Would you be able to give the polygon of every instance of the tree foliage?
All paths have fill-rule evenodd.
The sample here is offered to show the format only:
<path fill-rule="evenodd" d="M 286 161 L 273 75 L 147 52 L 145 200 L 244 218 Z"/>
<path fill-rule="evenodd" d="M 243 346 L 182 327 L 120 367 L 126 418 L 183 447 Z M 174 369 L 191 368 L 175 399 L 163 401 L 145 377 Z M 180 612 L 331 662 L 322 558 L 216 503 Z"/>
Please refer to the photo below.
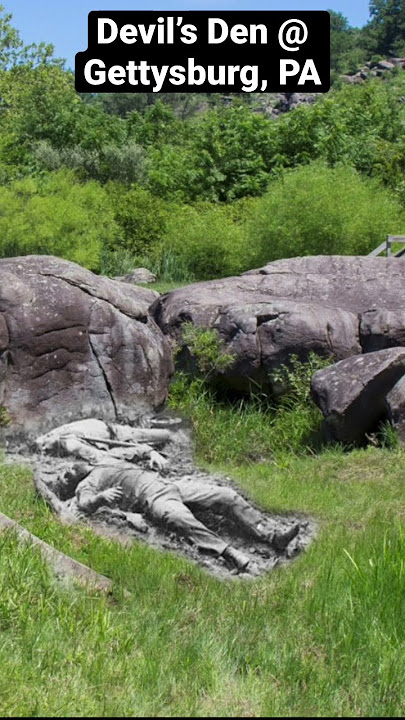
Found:
<path fill-rule="evenodd" d="M 370 0 L 369 8 L 371 17 L 370 21 L 364 29 L 362 40 L 364 46 L 369 53 L 376 53 L 386 56 L 405 55 L 405 0 Z"/>
<path fill-rule="evenodd" d="M 172 280 L 202 279 L 234 274 L 279 257 L 310 252 L 365 252 L 381 242 L 387 232 L 404 232 L 402 208 L 405 201 L 405 111 L 402 69 L 387 80 L 377 78 L 362 85 L 340 87 L 338 82 L 329 94 L 274 119 L 266 112 L 278 99 L 268 94 L 194 95 L 183 94 L 81 95 L 75 92 L 73 74 L 66 70 L 49 45 L 25 46 L 7 13 L 0 6 L 0 254 L 53 253 L 81 262 L 93 270 L 119 274 L 139 263 Z M 404 0 L 372 0 L 370 21 L 364 29 L 352 28 L 343 14 L 331 11 L 331 64 L 333 75 L 354 70 L 366 57 L 365 53 L 399 52 L 404 33 Z"/>

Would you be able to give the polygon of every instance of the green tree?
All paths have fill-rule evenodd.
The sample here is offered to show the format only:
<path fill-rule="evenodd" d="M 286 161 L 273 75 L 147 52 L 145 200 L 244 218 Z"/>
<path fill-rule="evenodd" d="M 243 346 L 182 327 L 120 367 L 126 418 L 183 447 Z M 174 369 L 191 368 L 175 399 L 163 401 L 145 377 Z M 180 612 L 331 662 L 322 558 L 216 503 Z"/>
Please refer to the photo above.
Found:
<path fill-rule="evenodd" d="M 362 34 L 362 42 L 369 53 L 376 53 L 385 56 L 390 56 L 398 54 L 403 54 L 405 51 L 405 0 L 370 0 L 369 8 L 370 10 L 371 20 L 365 27 Z"/>
<path fill-rule="evenodd" d="M 330 64 L 331 70 L 340 73 L 344 73 L 353 69 L 353 63 L 357 68 L 363 60 L 364 51 L 357 47 L 358 30 L 354 28 L 350 27 L 348 20 L 342 13 L 329 10 L 330 16 L 330 43 L 331 57 Z"/>
<path fill-rule="evenodd" d="M 176 197 L 188 202 L 200 199 L 214 201 L 228 201 L 249 195 L 260 195 L 265 189 L 268 182 L 268 170 L 271 165 L 273 151 L 272 138 L 275 131 L 274 125 L 262 115 L 253 114 L 247 106 L 241 104 L 233 106 L 210 110 L 185 122 L 180 143 L 174 141 L 178 135 L 173 138 L 172 142 L 152 147 L 150 153 L 151 165 L 149 182 L 152 190 L 168 199 Z"/>
<path fill-rule="evenodd" d="M 4 6 L 0 4 L 0 70 L 5 70 L 18 65 L 27 65 L 31 67 L 45 64 L 62 65 L 64 61 L 53 57 L 54 45 L 42 43 L 38 44 L 25 45 L 20 37 L 18 30 L 11 25 L 12 14 L 6 12 Z"/>
<path fill-rule="evenodd" d="M 80 101 L 74 92 L 73 76 L 59 67 L 43 65 L 33 68 L 27 65 L 17 65 L 11 69 L 0 72 L 0 93 L 4 104 L 0 117 L 0 130 L 9 138 L 3 150 L 3 162 L 25 164 L 29 159 L 33 144 L 42 139 L 48 139 L 55 147 L 69 146 L 72 142 L 72 138 L 76 132 Z"/>
<path fill-rule="evenodd" d="M 168 106 L 159 99 L 153 105 L 149 106 L 143 114 L 136 112 L 131 113 L 128 117 L 128 130 L 129 136 L 142 145 L 147 146 L 154 146 L 181 141 L 182 135 L 184 129 L 181 122 L 176 117 L 172 107 Z"/>

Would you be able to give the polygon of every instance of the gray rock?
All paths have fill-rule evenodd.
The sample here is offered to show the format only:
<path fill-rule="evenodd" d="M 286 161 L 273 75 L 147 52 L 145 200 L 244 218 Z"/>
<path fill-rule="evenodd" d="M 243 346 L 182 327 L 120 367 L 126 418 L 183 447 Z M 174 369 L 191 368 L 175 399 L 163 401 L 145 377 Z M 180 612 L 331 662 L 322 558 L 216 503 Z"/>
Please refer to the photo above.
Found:
<path fill-rule="evenodd" d="M 386 398 L 388 417 L 391 423 L 397 431 L 400 439 L 403 443 L 405 440 L 405 376 L 403 376 L 394 386 L 388 394 Z"/>
<path fill-rule="evenodd" d="M 390 70 L 394 68 L 395 67 L 394 63 L 387 61 L 379 61 L 377 65 L 377 68 L 380 70 Z"/>
<path fill-rule="evenodd" d="M 145 268 L 137 268 L 132 271 L 124 276 L 118 276 L 113 279 L 123 282 L 137 285 L 140 284 L 148 284 L 156 282 L 156 275 L 151 272 Z"/>
<path fill-rule="evenodd" d="M 303 104 L 313 104 L 316 100 L 316 94 L 300 93 L 281 93 L 276 96 L 276 104 L 274 108 L 270 108 L 271 114 L 275 115 L 292 110 Z"/>
<path fill-rule="evenodd" d="M 169 345 L 147 310 L 156 295 L 148 290 L 118 283 L 95 275 L 73 263 L 47 256 L 31 256 L 0 260 L 0 403 L 5 406 L 13 421 L 12 430 L 22 425 L 26 429 L 57 420 L 62 423 L 97 411 L 98 417 L 136 416 L 138 405 L 158 406 L 165 401 L 172 363 Z"/>
<path fill-rule="evenodd" d="M 390 347 L 405 346 L 405 309 L 396 308 L 390 309 L 381 307 L 368 310 L 361 314 L 359 327 L 360 331 L 361 344 L 364 352 L 371 352 Z"/>
<path fill-rule="evenodd" d="M 344 83 L 349 84 L 354 84 L 357 82 L 358 82 L 356 77 L 353 75 L 354 76 L 348 75 L 341 75 L 340 78 Z"/>
<path fill-rule="evenodd" d="M 343 360 L 314 374 L 311 383 L 311 391 L 314 400 L 324 415 L 326 429 L 332 439 L 343 442 L 358 443 L 363 441 L 366 433 L 374 430 L 378 421 L 387 417 L 386 396 L 405 373 L 405 348 L 391 348 Z"/>
<path fill-rule="evenodd" d="M 235 356 L 234 366 L 219 375 L 220 379 L 237 389 L 249 390 L 249 379 L 264 387 L 268 381 L 268 373 L 295 353 L 304 360 L 312 350 L 322 356 L 341 359 L 367 351 L 405 344 L 405 286 L 404 282 L 405 260 L 368 257 L 319 256 L 279 260 L 240 276 L 191 285 L 162 296 L 154 304 L 151 310 L 164 333 L 176 340 L 184 349 L 179 362 L 190 362 L 191 351 L 182 340 L 182 324 L 188 320 L 200 327 L 216 328 L 224 342 L 225 350 Z"/>

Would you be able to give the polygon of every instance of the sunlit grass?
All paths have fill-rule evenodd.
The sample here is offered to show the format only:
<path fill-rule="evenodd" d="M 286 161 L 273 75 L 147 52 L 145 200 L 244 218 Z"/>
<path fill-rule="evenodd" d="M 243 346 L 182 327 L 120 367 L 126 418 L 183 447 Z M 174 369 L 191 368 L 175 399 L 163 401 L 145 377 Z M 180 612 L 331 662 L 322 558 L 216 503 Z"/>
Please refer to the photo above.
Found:
<path fill-rule="evenodd" d="M 156 551 L 139 542 L 128 550 L 81 527 L 63 528 L 42 502 L 35 499 L 30 471 L 3 465 L 0 470 L 0 510 L 13 517 L 49 543 L 114 579 L 114 598 L 58 586 L 34 549 L 20 548 L 12 536 L 0 539 L 0 664 L 0 709 L 4 715 L 213 715 L 402 715 L 405 701 L 404 533 L 403 514 L 405 451 L 370 448 L 347 453 L 335 448 L 317 456 L 281 455 L 258 464 L 218 464 L 263 508 L 279 511 L 292 510 L 315 515 L 319 525 L 318 539 L 296 562 L 254 582 L 220 582 L 181 557 Z"/>

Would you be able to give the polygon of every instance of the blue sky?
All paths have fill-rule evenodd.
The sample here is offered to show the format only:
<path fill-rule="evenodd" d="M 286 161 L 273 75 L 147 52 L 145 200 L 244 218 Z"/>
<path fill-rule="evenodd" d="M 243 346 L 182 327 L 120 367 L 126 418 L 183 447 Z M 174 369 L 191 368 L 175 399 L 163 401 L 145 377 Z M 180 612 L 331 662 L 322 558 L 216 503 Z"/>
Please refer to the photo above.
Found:
<path fill-rule="evenodd" d="M 14 26 L 18 28 L 25 43 L 45 41 L 54 45 L 56 56 L 67 58 L 67 65 L 74 68 L 74 54 L 87 48 L 87 14 L 92 10 L 164 10 L 168 11 L 203 10 L 320 10 L 331 9 L 342 12 L 353 26 L 363 26 L 369 18 L 368 7 L 368 0 L 291 0 L 291 2 L 280 2 L 276 0 L 233 0 L 233 2 L 222 0 L 206 2 L 202 0 L 172 1 L 156 0 L 156 3 L 121 0 L 44 0 L 38 2 L 34 0 L 0 0 L 8 12 L 12 13 Z"/>

